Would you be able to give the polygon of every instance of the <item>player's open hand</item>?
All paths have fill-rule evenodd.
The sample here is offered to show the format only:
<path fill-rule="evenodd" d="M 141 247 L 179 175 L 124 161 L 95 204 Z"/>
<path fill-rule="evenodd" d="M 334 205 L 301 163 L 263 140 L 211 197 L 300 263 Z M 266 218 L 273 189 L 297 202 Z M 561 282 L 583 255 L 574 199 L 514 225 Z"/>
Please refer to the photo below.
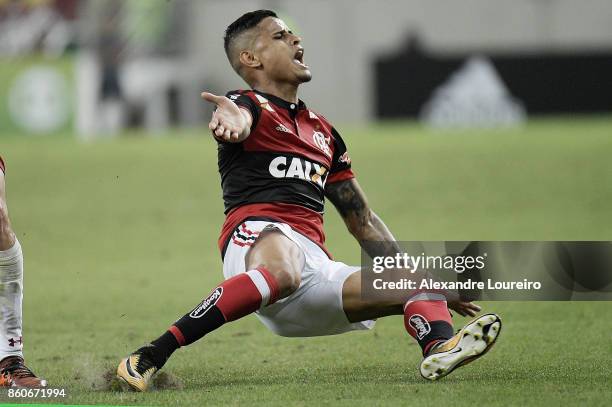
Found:
<path fill-rule="evenodd" d="M 467 301 L 463 301 L 459 298 L 451 299 L 447 297 L 447 303 L 448 307 L 456 312 L 463 317 L 468 316 L 473 317 L 477 315 L 477 313 L 481 311 L 481 308 L 477 305 L 471 302 Z"/>
<path fill-rule="evenodd" d="M 249 119 L 251 114 L 240 108 L 228 98 L 224 96 L 219 96 L 206 92 L 202 92 L 201 95 L 204 100 L 215 104 L 217 108 L 214 112 L 208 126 L 211 130 L 216 138 L 228 142 L 241 142 L 248 136 L 250 127 Z"/>

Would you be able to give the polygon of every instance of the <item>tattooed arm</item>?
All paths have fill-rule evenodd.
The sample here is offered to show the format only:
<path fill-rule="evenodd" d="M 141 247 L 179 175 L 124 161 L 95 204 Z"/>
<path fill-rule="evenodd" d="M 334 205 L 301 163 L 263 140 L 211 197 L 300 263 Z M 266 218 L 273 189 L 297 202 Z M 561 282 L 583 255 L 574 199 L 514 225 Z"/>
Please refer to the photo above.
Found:
<path fill-rule="evenodd" d="M 327 185 L 325 191 L 326 196 L 334 205 L 342 217 L 349 231 L 356 239 L 365 252 L 371 257 L 378 256 L 392 256 L 403 251 L 396 242 L 388 228 L 383 222 L 370 208 L 365 195 L 355 178 L 337 182 Z M 382 244 L 379 242 L 386 242 L 389 244 Z"/>
<path fill-rule="evenodd" d="M 397 243 L 395 239 L 385 224 L 370 208 L 364 193 L 355 179 L 350 179 L 326 185 L 325 195 L 334 205 L 342 217 L 349 231 L 358 241 L 363 250 L 372 258 L 376 256 L 394 256 L 405 251 Z M 468 301 L 463 301 L 455 291 L 446 291 L 445 295 L 449 307 L 463 316 L 474 316 L 480 311 L 480 307 Z M 419 270 L 410 277 L 416 280 L 433 277 L 425 270 Z"/>
<path fill-rule="evenodd" d="M 370 208 L 364 193 L 355 178 L 328 184 L 325 191 L 326 196 L 334 205 L 342 217 L 349 231 L 357 240 L 364 251 L 372 258 L 376 256 L 394 256 L 405 251 L 397 243 L 395 239 L 385 224 Z M 445 295 L 449 307 L 463 316 L 474 316 L 480 311 L 480 307 L 468 301 L 462 300 L 455 291 L 447 291 Z M 425 270 L 418 270 L 410 276 L 417 281 L 433 277 Z"/>

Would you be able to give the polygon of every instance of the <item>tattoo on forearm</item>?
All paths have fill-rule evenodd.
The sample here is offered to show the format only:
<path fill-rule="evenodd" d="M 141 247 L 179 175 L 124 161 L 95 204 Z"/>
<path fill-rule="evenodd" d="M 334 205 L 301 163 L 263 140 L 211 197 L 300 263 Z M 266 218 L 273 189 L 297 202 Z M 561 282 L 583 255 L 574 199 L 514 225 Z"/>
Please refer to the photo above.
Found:
<path fill-rule="evenodd" d="M 366 197 L 356 181 L 352 179 L 350 180 L 342 181 L 328 185 L 326 189 L 326 195 L 340 213 L 349 229 L 369 256 L 391 256 L 402 251 L 389 230 L 379 217 L 370 210 Z"/>
<path fill-rule="evenodd" d="M 343 217 L 353 213 L 353 215 L 362 213 L 367 207 L 367 203 L 363 194 L 354 183 L 349 180 L 335 183 L 327 186 L 326 192 L 328 197 L 332 202 Z"/>

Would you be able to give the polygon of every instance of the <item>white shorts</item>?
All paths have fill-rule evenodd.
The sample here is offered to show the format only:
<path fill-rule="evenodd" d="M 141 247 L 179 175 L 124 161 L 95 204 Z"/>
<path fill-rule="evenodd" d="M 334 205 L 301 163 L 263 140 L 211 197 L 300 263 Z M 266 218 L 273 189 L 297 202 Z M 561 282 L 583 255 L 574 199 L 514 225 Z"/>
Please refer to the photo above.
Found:
<path fill-rule="evenodd" d="M 354 330 L 371 329 L 376 321 L 367 321 L 351 323 L 344 312 L 342 301 L 342 290 L 344 282 L 348 276 L 360 269 L 355 267 L 331 260 L 319 246 L 286 224 L 267 221 L 245 221 L 235 230 L 227 246 L 224 259 L 223 272 L 226 279 L 247 271 L 245 259 L 247 253 L 261 231 L 268 226 L 276 229 L 298 245 L 304 253 L 305 263 L 301 276 L 301 282 L 299 288 L 289 296 L 261 309 L 256 312 L 260 320 L 272 331 L 280 336 L 297 337 L 317 336 L 338 334 Z"/>

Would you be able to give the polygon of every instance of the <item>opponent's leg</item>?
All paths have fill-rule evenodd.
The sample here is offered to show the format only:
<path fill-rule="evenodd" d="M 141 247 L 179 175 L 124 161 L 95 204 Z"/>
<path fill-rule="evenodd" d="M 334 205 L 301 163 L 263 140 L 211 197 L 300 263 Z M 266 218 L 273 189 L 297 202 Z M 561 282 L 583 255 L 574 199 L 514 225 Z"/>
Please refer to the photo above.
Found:
<path fill-rule="evenodd" d="M 393 315 L 404 315 L 404 324 L 408 333 L 417 340 L 422 349 L 424 357 L 420 369 L 422 376 L 430 380 L 435 380 L 448 374 L 458 367 L 466 364 L 485 354 L 494 344 L 501 329 L 501 321 L 496 314 L 486 314 L 470 322 L 453 336 L 452 321 L 448 310 L 449 300 L 452 308 L 462 315 L 474 316 L 480 308 L 470 302 L 463 301 L 449 293 L 445 296 L 437 292 L 406 292 L 401 295 L 393 295 L 386 299 L 369 299 L 362 297 L 361 271 L 357 271 L 347 278 L 343 286 L 343 307 L 349 321 L 353 322 Z M 394 270 L 395 274 L 405 272 L 401 270 Z"/>
<path fill-rule="evenodd" d="M 0 158 L 0 307 L 1 315 L 0 338 L 0 386 L 41 387 L 46 386 L 46 381 L 38 378 L 24 365 L 22 350 L 23 345 L 22 332 L 23 267 L 23 257 L 21 247 L 11 227 L 6 201 L 4 168 Z"/>
<path fill-rule="evenodd" d="M 162 335 L 148 345 L 139 349 L 121 362 L 118 368 L 118 377 L 124 380 L 135 390 L 145 391 L 153 374 L 162 367 L 173 352 L 180 347 L 191 344 L 227 322 L 236 320 L 291 294 L 299 287 L 301 273 L 304 263 L 304 255 L 298 245 L 277 230 L 270 230 L 261 233 L 259 238 L 251 248 L 246 258 L 247 273 L 239 274 L 224 281 L 212 290 L 211 294 L 192 310 L 177 321 Z"/>

